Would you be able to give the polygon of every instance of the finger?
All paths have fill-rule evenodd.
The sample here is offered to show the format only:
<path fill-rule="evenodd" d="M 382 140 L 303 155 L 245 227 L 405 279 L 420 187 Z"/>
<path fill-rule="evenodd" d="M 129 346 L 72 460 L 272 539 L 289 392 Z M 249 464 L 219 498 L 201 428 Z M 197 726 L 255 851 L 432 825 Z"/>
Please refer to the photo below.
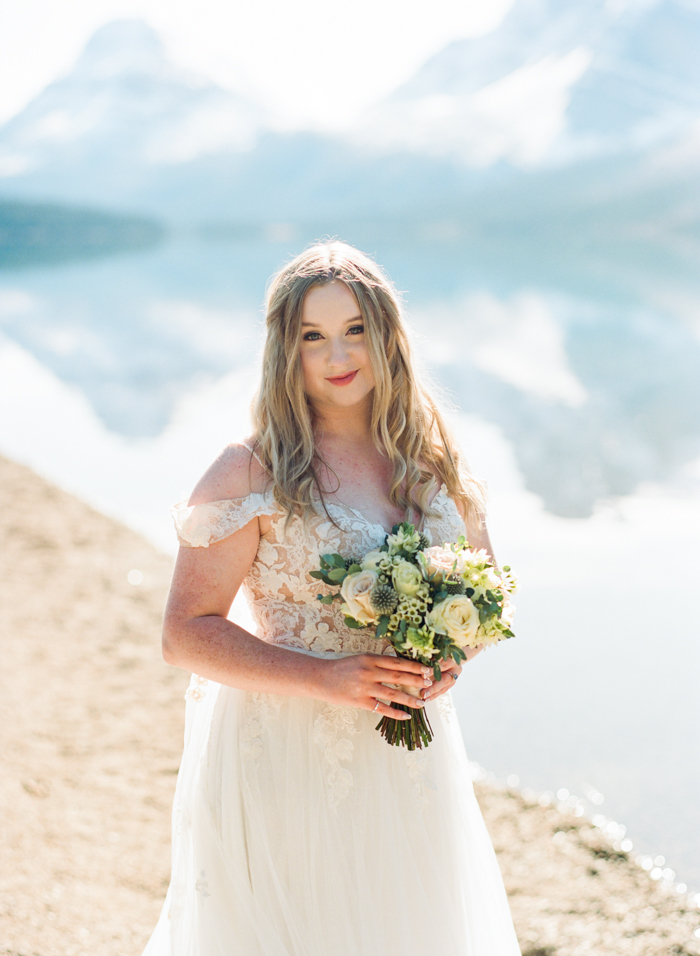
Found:
<path fill-rule="evenodd" d="M 409 694 L 397 687 L 382 685 L 380 690 L 373 697 L 395 702 L 415 709 L 419 709 L 424 706 L 424 702 L 422 698 Z"/>
<path fill-rule="evenodd" d="M 453 669 L 448 672 L 445 672 L 442 680 L 434 684 L 430 689 L 426 689 L 422 694 L 422 698 L 426 701 L 431 700 L 451 690 L 456 682 L 461 672 L 461 667 L 458 669 Z"/>
<path fill-rule="evenodd" d="M 382 717 L 388 717 L 400 720 L 410 720 L 411 716 L 409 713 L 382 703 L 380 703 L 379 707 L 376 712 L 376 713 Z"/>
<path fill-rule="evenodd" d="M 447 671 L 452 670 L 459 666 L 451 657 L 450 659 L 444 660 L 441 659 L 439 663 L 440 669 L 443 672 Z"/>
<path fill-rule="evenodd" d="M 402 710 L 397 709 L 392 707 L 388 704 L 381 700 L 371 698 L 366 708 L 373 713 L 381 717 L 385 716 L 395 718 L 401 720 L 409 720 L 411 715 Z"/>
<path fill-rule="evenodd" d="M 405 660 L 401 658 L 390 656 L 381 656 L 377 655 L 373 661 L 379 667 L 395 670 L 400 670 L 405 673 L 421 674 L 425 676 L 432 676 L 432 668 L 417 661 Z"/>
<path fill-rule="evenodd" d="M 374 679 L 379 683 L 385 683 L 402 684 L 422 689 L 428 687 L 432 686 L 432 678 L 423 676 L 422 674 L 415 674 L 410 672 L 381 670 L 376 672 Z"/>

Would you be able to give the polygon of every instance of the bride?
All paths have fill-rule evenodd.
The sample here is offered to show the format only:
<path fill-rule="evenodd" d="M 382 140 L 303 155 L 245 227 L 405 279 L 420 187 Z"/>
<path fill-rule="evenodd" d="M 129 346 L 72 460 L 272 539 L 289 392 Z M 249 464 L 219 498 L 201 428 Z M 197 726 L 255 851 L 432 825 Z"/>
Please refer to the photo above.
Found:
<path fill-rule="evenodd" d="M 381 545 L 394 523 L 411 520 L 440 544 L 466 532 L 471 545 L 489 548 L 479 486 L 462 465 L 434 402 L 417 381 L 396 294 L 377 264 L 350 246 L 335 242 L 310 248 L 278 273 L 270 288 L 262 380 L 253 410 L 254 436 L 248 443 L 227 447 L 200 481 L 188 503 L 174 508 L 180 548 L 165 616 L 163 642 L 165 661 L 194 672 L 187 695 L 185 745 L 174 804 L 172 879 L 161 917 L 143 956 L 516 956 L 520 953 L 495 855 L 474 796 L 465 753 L 449 691 L 462 669 L 452 661 L 444 663 L 440 682 L 420 663 L 398 659 L 368 630 L 349 630 L 337 606 L 318 602 L 319 583 L 309 576 L 323 552 L 361 555 Z M 413 752 L 388 745 L 375 729 L 381 715 L 402 716 L 388 701 L 426 709 L 436 737 L 427 749 Z M 239 587 L 244 590 L 258 628 L 254 635 L 226 619 Z M 397 685 L 418 689 L 418 699 Z"/>

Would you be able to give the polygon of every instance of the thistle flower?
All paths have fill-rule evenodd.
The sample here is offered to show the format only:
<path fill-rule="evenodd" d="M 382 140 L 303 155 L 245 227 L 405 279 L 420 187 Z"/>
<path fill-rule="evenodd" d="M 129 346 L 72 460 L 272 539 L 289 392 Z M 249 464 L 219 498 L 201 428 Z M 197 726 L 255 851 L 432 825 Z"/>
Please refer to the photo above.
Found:
<path fill-rule="evenodd" d="M 448 594 L 452 595 L 465 594 L 466 586 L 464 581 L 460 579 L 453 580 L 449 579 L 443 582 L 443 587 Z"/>
<path fill-rule="evenodd" d="M 372 590 L 370 594 L 370 601 L 373 608 L 381 615 L 391 615 L 395 609 L 398 603 L 398 596 L 394 588 L 387 584 L 377 584 Z"/>

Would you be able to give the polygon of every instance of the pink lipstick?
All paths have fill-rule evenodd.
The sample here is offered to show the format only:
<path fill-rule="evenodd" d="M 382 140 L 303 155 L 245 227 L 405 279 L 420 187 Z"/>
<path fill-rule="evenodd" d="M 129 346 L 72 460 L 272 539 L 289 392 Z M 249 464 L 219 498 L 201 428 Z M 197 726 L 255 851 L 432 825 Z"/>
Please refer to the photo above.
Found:
<path fill-rule="evenodd" d="M 351 383 L 354 379 L 357 374 L 358 370 L 353 371 L 343 376 L 333 377 L 328 377 L 326 380 L 335 385 L 346 385 Z"/>

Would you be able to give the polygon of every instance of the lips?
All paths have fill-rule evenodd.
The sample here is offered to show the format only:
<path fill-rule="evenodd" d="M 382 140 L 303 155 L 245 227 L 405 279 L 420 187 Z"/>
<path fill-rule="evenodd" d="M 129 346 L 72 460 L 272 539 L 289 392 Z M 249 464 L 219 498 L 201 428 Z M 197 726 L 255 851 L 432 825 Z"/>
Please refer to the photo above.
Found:
<path fill-rule="evenodd" d="M 326 380 L 332 384 L 341 386 L 349 384 L 353 381 L 357 374 L 358 370 L 354 370 L 342 376 L 330 377 L 329 376 Z"/>

